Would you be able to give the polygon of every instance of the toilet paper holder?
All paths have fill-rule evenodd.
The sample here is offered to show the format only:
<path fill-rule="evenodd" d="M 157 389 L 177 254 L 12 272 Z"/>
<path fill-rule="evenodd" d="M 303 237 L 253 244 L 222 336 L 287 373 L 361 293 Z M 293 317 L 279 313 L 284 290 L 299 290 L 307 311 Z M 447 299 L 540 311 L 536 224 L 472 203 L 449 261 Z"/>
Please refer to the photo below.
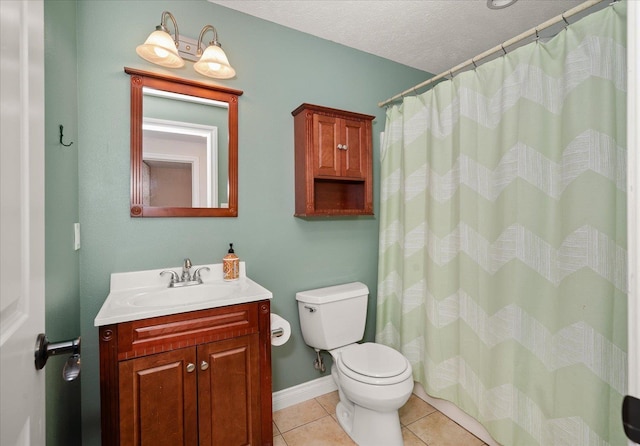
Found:
<path fill-rule="evenodd" d="M 289 340 L 291 333 L 290 328 L 290 324 L 285 319 L 274 313 L 271 313 L 270 318 L 270 341 L 272 346 L 280 346 L 284 344 Z"/>

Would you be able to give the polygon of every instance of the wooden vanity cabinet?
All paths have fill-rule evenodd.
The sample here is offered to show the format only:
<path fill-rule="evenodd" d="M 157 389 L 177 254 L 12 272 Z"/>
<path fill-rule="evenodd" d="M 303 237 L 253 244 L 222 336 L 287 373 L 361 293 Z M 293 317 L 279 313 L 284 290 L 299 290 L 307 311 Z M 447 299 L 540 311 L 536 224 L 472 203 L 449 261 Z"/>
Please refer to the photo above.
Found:
<path fill-rule="evenodd" d="M 100 327 L 102 445 L 198 445 L 203 446 L 272 445 L 272 437 L 270 337 L 270 309 L 269 300 L 109 325 Z"/>
<path fill-rule="evenodd" d="M 295 166 L 295 216 L 301 217 L 314 216 L 364 215 L 373 215 L 372 120 L 376 117 L 367 115 L 309 104 L 303 104 L 292 112 L 294 120 Z"/>

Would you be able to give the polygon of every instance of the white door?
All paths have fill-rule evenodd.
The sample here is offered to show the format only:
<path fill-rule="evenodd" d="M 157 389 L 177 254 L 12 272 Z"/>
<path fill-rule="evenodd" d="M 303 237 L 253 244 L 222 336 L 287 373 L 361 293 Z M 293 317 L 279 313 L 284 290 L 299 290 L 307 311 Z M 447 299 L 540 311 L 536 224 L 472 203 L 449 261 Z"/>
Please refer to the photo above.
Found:
<path fill-rule="evenodd" d="M 34 348 L 37 334 L 44 331 L 44 23 L 43 0 L 0 0 L 0 97 L 1 101 L 0 156 L 0 411 L 0 442 L 2 446 L 25 445 L 41 446 L 45 444 L 45 388 L 44 371 L 36 371 L 34 364 Z"/>

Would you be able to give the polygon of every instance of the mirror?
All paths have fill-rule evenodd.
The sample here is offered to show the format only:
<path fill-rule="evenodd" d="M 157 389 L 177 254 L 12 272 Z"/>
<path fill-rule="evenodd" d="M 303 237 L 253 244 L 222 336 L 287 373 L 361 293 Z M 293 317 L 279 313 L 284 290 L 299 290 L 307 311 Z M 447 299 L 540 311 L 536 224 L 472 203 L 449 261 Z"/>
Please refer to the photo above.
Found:
<path fill-rule="evenodd" d="M 238 97 L 244 92 L 224 87 L 125 67 L 125 72 L 131 76 L 131 202 L 130 215 L 136 217 L 237 217 L 238 203 L 237 183 L 238 177 L 237 109 Z"/>

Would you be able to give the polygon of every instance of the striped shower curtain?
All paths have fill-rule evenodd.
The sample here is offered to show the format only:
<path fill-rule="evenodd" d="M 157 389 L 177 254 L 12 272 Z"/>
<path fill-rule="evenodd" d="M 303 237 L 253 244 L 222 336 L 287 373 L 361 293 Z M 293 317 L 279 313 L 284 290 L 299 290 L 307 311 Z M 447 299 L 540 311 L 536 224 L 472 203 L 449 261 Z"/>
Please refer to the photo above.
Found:
<path fill-rule="evenodd" d="M 392 346 L 410 359 L 415 378 L 431 396 L 449 400 L 483 424 L 500 445 L 626 445 L 619 412 L 626 385 L 626 87 L 626 2 L 618 2 L 573 23 L 547 43 L 534 42 L 434 87 L 422 95 L 404 98 L 402 104 L 389 108 L 382 151 L 377 341 Z"/>

